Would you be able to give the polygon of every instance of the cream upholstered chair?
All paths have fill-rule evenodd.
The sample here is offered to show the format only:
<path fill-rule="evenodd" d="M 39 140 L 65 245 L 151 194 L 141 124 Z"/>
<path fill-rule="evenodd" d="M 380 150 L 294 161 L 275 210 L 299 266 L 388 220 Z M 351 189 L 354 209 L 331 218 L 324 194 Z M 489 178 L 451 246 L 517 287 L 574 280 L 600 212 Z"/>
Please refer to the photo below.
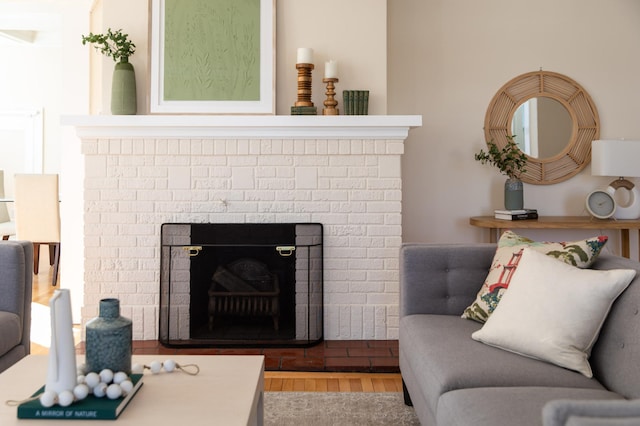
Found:
<path fill-rule="evenodd" d="M 45 244 L 49 246 L 50 258 L 50 263 L 53 267 L 53 276 L 52 285 L 55 286 L 57 282 L 60 253 L 60 221 L 58 181 L 58 174 L 15 174 L 15 204 L 16 238 L 20 240 L 32 241 L 34 248 L 34 274 L 38 273 L 40 245 Z"/>
<path fill-rule="evenodd" d="M 0 201 L 0 234 L 3 240 L 8 240 L 11 235 L 15 235 L 16 231 L 15 227 L 15 223 L 11 219 L 7 207 L 6 202 Z M 4 186 L 4 171 L 0 169 L 0 199 L 5 197 Z"/>

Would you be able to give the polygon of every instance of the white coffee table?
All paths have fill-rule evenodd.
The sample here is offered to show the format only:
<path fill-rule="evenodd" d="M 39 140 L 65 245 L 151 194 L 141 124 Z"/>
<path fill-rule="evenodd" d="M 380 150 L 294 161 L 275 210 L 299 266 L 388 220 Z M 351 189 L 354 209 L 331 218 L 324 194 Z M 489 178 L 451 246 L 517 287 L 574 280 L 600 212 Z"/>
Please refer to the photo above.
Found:
<path fill-rule="evenodd" d="M 181 372 L 152 374 L 147 369 L 143 379 L 144 384 L 115 422 L 115 426 L 133 425 L 137 426 L 184 425 L 263 425 L 264 375 L 264 356 L 183 356 L 145 355 L 133 357 L 133 362 L 149 365 L 153 361 L 163 361 L 169 358 L 182 365 L 198 364 L 201 372 L 194 377 Z M 0 375 L 0 426 L 66 423 L 62 421 L 30 420 L 17 418 L 17 407 L 5 405 L 5 401 L 26 399 L 45 383 L 48 364 L 48 355 L 30 355 Z M 70 424 L 77 426 L 105 424 L 110 421 L 74 420 Z M 80 356 L 77 362 L 84 362 L 84 356 Z"/>

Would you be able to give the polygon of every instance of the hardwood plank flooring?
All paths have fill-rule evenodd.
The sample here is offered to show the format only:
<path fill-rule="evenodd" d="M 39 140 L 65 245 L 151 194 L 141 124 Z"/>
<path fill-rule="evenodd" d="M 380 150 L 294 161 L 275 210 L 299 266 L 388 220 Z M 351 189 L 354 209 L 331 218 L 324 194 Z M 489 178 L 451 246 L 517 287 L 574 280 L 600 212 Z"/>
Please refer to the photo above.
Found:
<path fill-rule="evenodd" d="M 265 371 L 265 391 L 278 392 L 296 391 L 301 392 L 402 392 L 401 374 L 391 373 L 309 372 L 299 371 Z M 44 249 L 41 255 L 40 273 L 33 278 L 33 295 L 32 302 L 36 305 L 47 306 L 55 288 L 51 286 L 51 273 L 52 269 L 48 264 L 48 255 Z M 35 306 L 34 310 L 32 331 L 42 332 L 44 328 L 48 327 L 48 322 L 43 326 L 43 318 L 38 325 L 35 312 L 42 310 Z M 48 354 L 48 347 L 32 341 L 31 346 L 31 354 Z M 79 326 L 76 335 L 80 336 Z"/>
<path fill-rule="evenodd" d="M 393 373 L 338 373 L 316 372 L 295 372 L 267 371 L 265 375 L 265 391 L 277 392 L 284 391 L 325 392 L 402 392 L 402 385 L 400 375 Z"/>

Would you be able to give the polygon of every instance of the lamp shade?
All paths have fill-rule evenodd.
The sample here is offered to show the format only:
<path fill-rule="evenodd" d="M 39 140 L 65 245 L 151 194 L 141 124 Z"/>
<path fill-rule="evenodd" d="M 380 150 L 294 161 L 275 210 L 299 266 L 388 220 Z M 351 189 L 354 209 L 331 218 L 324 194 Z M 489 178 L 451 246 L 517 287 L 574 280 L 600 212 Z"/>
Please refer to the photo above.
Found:
<path fill-rule="evenodd" d="M 591 174 L 597 176 L 630 177 L 640 177 L 640 140 L 596 140 L 592 142 L 591 170 Z"/>

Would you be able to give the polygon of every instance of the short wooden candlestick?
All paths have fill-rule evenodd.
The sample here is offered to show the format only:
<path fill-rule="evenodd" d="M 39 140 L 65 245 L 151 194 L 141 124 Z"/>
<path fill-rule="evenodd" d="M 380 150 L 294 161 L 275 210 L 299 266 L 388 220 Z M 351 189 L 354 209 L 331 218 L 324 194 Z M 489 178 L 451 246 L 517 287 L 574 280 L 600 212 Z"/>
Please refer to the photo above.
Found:
<path fill-rule="evenodd" d="M 293 106 L 297 106 L 310 107 L 315 106 L 311 100 L 312 92 L 312 71 L 314 68 L 314 64 L 304 63 L 299 63 L 295 65 L 298 71 L 297 84 L 297 100 Z"/>
<path fill-rule="evenodd" d="M 323 78 L 323 83 L 326 83 L 327 87 L 326 92 L 326 99 L 324 102 L 325 108 L 323 108 L 323 115 L 339 115 L 339 109 L 337 108 L 338 102 L 335 98 L 335 87 L 334 83 L 336 83 L 340 80 L 337 78 Z"/>

